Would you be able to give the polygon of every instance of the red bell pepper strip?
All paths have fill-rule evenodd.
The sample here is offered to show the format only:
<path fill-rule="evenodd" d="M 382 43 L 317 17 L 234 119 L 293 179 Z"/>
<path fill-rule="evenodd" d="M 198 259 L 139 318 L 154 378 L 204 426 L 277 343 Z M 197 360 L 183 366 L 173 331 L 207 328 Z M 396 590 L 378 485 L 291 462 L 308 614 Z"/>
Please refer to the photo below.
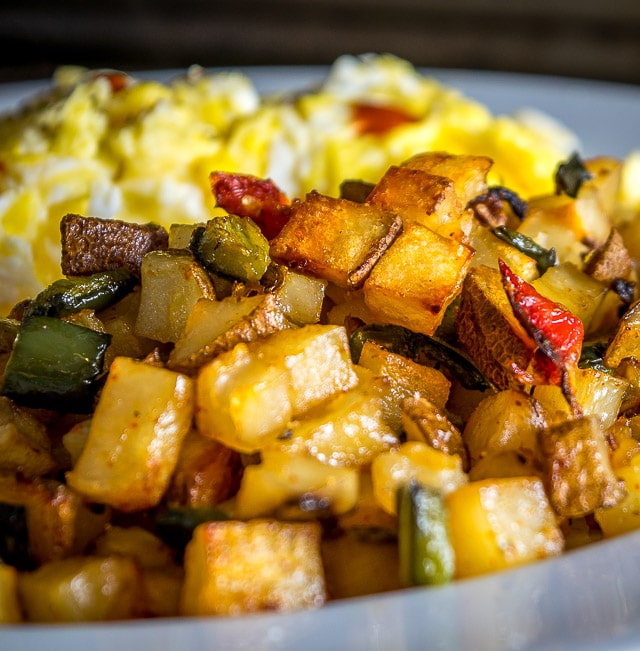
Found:
<path fill-rule="evenodd" d="M 289 219 L 291 207 L 288 197 L 269 179 L 263 179 L 250 175 L 215 171 L 210 174 L 210 185 L 218 207 L 222 208 L 231 214 L 252 219 L 260 228 L 265 237 L 270 240 L 280 232 Z"/>
<path fill-rule="evenodd" d="M 550 384 L 560 386 L 576 418 L 582 414 L 582 409 L 575 398 L 574 385 L 574 376 L 580 357 L 584 335 L 584 327 L 580 319 L 561 305 L 539 294 L 536 289 L 513 272 L 502 259 L 498 261 L 502 282 L 514 314 L 532 340 L 535 351 L 528 371 L 513 365 L 513 369 L 520 381 L 531 384 Z"/>

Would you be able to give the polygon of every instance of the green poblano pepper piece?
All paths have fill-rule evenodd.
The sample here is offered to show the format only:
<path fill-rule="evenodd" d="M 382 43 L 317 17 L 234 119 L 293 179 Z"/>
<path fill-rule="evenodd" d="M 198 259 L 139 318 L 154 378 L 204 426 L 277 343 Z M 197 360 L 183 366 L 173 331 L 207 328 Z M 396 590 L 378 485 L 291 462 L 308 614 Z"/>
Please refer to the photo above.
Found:
<path fill-rule="evenodd" d="M 21 405 L 80 413 L 87 413 L 91 411 L 100 376 L 103 368 L 105 350 L 110 342 L 110 335 L 64 321 L 55 317 L 35 316 L 26 319 L 20 327 L 5 369 L 2 393 Z"/>
<path fill-rule="evenodd" d="M 208 271 L 245 282 L 258 282 L 263 276 L 270 264 L 269 243 L 256 223 L 251 219 L 234 215 L 224 215 L 208 221 L 206 225 L 195 229 L 190 243 L 190 248 L 196 258 Z"/>

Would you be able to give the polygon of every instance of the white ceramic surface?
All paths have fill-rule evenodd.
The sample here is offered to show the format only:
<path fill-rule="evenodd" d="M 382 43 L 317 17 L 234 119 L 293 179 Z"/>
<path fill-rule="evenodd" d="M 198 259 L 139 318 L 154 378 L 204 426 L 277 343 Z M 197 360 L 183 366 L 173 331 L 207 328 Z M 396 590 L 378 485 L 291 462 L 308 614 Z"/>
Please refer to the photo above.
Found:
<path fill-rule="evenodd" d="M 79 626 L 21 626 L 0 628 L 0 650 L 5 651 L 104 651 L 174 651 L 229 650 L 234 649 L 299 651 L 334 650 L 401 651 L 417 649 L 452 651 L 530 651 L 535 650 L 582 651 L 640 649 L 640 531 L 528 566 L 442 587 L 410 590 L 396 593 L 332 603 L 320 610 L 286 615 L 268 614 L 242 618 L 165 620 Z M 528 106 L 543 110 L 571 127 L 581 139 L 583 155 L 604 154 L 622 156 L 640 147 L 640 88 L 605 83 L 497 73 L 433 70 L 427 72 L 477 98 L 498 114 Z M 248 69 L 260 90 L 293 90 L 321 80 L 327 69 L 321 68 Z M 31 82 L 0 87 L 0 110 L 10 108 L 40 84 Z"/>

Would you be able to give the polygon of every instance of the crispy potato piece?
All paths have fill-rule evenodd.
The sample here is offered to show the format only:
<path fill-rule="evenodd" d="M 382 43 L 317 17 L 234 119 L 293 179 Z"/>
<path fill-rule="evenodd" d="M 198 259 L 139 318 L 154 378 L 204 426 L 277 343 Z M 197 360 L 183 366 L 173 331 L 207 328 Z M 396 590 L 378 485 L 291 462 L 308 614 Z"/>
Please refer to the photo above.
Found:
<path fill-rule="evenodd" d="M 484 458 L 506 451 L 512 451 L 532 460 L 540 458 L 538 438 L 539 432 L 547 426 L 547 419 L 544 411 L 539 402 L 519 389 L 506 389 L 485 397 L 472 413 L 463 430 L 462 436 L 469 452 L 471 464 L 474 465 Z"/>
<path fill-rule="evenodd" d="M 8 398 L 0 395 L 0 471 L 11 471 L 19 473 L 27 477 L 35 477 L 44 475 L 56 468 L 56 462 L 52 454 L 51 443 L 45 426 L 32 415 L 27 409 L 17 406 Z"/>
<path fill-rule="evenodd" d="M 449 537 L 455 553 L 456 565 L 455 573 L 457 578 L 465 578 L 512 567 L 560 554 L 564 548 L 564 537 L 556 521 L 556 516 L 549 503 L 542 481 L 534 476 L 490 479 L 470 482 L 444 496 L 449 515 Z"/>
<path fill-rule="evenodd" d="M 345 199 L 338 199 L 311 192 L 304 199 L 293 203 L 290 219 L 281 232 L 271 242 L 271 258 L 291 268 L 297 268 L 307 273 L 330 281 L 343 288 L 355 289 L 361 286 L 372 268 L 396 238 L 402 228 L 402 221 L 399 216 L 372 205 L 355 203 Z"/>
<path fill-rule="evenodd" d="M 385 396 L 387 389 L 384 381 L 363 369 L 358 369 L 359 383 L 347 391 L 338 393 L 330 400 L 289 423 L 281 447 L 286 450 L 304 452 L 327 464 L 341 466 L 366 466 L 380 453 L 398 445 L 397 433 L 387 420 L 389 398 Z"/>
<path fill-rule="evenodd" d="M 451 455 L 458 455 L 462 461 L 462 468 L 467 473 L 469 469 L 469 458 L 467 449 L 460 430 L 451 422 L 442 409 L 423 397 L 414 395 L 403 399 L 401 417 L 403 429 L 408 441 L 424 441 L 436 449 Z"/>
<path fill-rule="evenodd" d="M 619 321 L 615 332 L 606 349 L 603 360 L 606 365 L 612 368 L 616 369 L 624 358 L 633 357 L 640 359 L 640 300 L 632 304 Z"/>
<path fill-rule="evenodd" d="M 396 514 L 396 495 L 399 487 L 413 480 L 438 490 L 444 494 L 448 493 L 467 483 L 468 477 L 462 468 L 462 459 L 457 455 L 449 455 L 422 441 L 409 441 L 396 448 L 378 455 L 371 464 L 371 472 L 374 494 L 379 504 L 387 513 Z"/>
<path fill-rule="evenodd" d="M 196 422 L 201 434 L 218 440 L 232 448 L 244 452 L 255 452 L 285 432 L 290 420 L 357 384 L 358 380 L 350 355 L 345 327 L 319 324 L 284 330 L 249 344 L 239 343 L 230 351 L 223 353 L 200 369 L 197 379 L 197 399 Z"/>
<path fill-rule="evenodd" d="M 460 292 L 463 280 L 473 257 L 473 249 L 450 238 L 445 237 L 418 223 L 410 223 L 374 267 L 364 285 L 364 297 L 365 303 L 374 316 L 382 321 L 406 327 L 414 331 L 429 335 L 433 334 L 442 321 L 446 309 Z"/>
<path fill-rule="evenodd" d="M 196 302 L 201 298 L 216 299 L 215 290 L 207 273 L 189 252 L 173 249 L 165 251 L 153 251 L 143 257 L 141 265 L 141 289 L 140 304 L 135 326 L 135 335 L 165 343 L 178 341 Z"/>
<path fill-rule="evenodd" d="M 172 504 L 178 504 L 195 508 L 217 505 L 235 495 L 239 487 L 243 469 L 240 454 L 217 441 L 203 436 L 192 430 L 184 439 L 177 464 L 169 487 L 166 494 L 167 501 Z"/>
<path fill-rule="evenodd" d="M 103 529 L 109 517 L 108 511 L 96 512 L 90 509 L 83 498 L 71 488 L 53 479 L 36 479 L 32 481 L 23 480 L 13 473 L 0 473 L 0 502 L 25 507 L 28 535 L 28 549 L 30 557 L 39 564 L 46 563 L 84 552 L 87 546 Z"/>
<path fill-rule="evenodd" d="M 464 211 L 452 180 L 441 176 L 436 176 L 420 169 L 408 167 L 391 166 L 377 183 L 367 199 L 367 203 L 378 206 L 384 210 L 401 215 L 404 225 L 416 221 L 447 237 L 451 237 L 459 241 L 466 241 L 471 226 L 472 216 L 470 212 Z"/>
<path fill-rule="evenodd" d="M 119 556 L 105 558 L 89 556 L 70 558 L 45 564 L 33 572 L 25 573 L 20 576 L 19 585 L 20 596 L 28 621 L 57 623 L 66 622 L 111 621 L 139 617 L 142 592 L 141 575 L 137 565 L 132 559 Z"/>
<path fill-rule="evenodd" d="M 83 276 L 124 266 L 128 267 L 136 276 L 140 276 L 140 268 L 144 255 L 150 251 L 167 249 L 168 233 L 163 227 L 151 224 L 143 225 L 112 219 L 105 219 L 81 216 L 76 214 L 66 214 L 60 222 L 62 251 L 61 256 L 61 273 L 66 276 Z"/>
<path fill-rule="evenodd" d="M 494 162 L 489 157 L 463 154 L 459 155 L 441 151 L 418 153 L 402 163 L 403 166 L 422 170 L 431 174 L 447 177 L 453 181 L 457 195 L 464 209 L 469 201 L 487 191 L 487 176 Z"/>
<path fill-rule="evenodd" d="M 152 507 L 158 504 L 168 486 L 178 460 L 182 442 L 191 427 L 194 404 L 194 384 L 192 379 L 164 368 L 154 366 L 128 358 L 118 357 L 111 365 L 109 375 L 92 418 L 88 440 L 75 466 L 66 475 L 67 483 L 90 500 L 111 505 L 124 511 L 134 511 Z"/>
<path fill-rule="evenodd" d="M 595 416 L 586 416 L 582 418 L 568 420 L 541 431 L 540 442 L 543 459 L 545 485 L 553 508 L 561 517 L 578 517 L 591 513 L 596 509 L 613 506 L 624 498 L 624 485 L 620 483 L 611 466 L 608 446 L 599 419 Z"/>
<path fill-rule="evenodd" d="M 235 521 L 205 523 L 197 526 L 185 552 L 185 578 L 181 602 L 181 613 L 190 616 L 215 615 L 237 615 L 265 611 L 297 611 L 320 607 L 326 601 L 326 589 L 320 549 L 321 531 L 318 522 L 300 523 L 284 523 L 266 519 L 247 522 Z"/>
<path fill-rule="evenodd" d="M 499 271 L 486 266 L 479 266 L 469 270 L 462 287 L 460 306 L 455 319 L 455 329 L 461 343 L 478 368 L 498 389 L 517 388 L 521 386 L 512 368 L 513 363 L 526 370 L 533 355 L 528 336 L 514 315 L 502 285 Z"/>
<path fill-rule="evenodd" d="M 451 383 L 442 372 L 437 369 L 420 364 L 402 355 L 391 352 L 373 341 L 369 340 L 362 347 L 358 365 L 366 368 L 376 375 L 386 378 L 388 382 L 390 399 L 387 406 L 387 418 L 389 422 L 396 431 L 400 431 L 402 402 L 406 398 L 413 396 L 422 396 L 441 409 L 445 407 L 449 394 Z"/>
<path fill-rule="evenodd" d="M 587 170 L 592 174 L 592 178 L 588 179 L 581 185 L 579 193 L 595 192 L 597 195 L 597 200 L 605 214 L 610 215 L 614 212 L 618 198 L 622 175 L 623 161 L 617 158 L 606 156 L 597 156 L 585 160 L 584 164 Z"/>
<path fill-rule="evenodd" d="M 616 228 L 612 228 L 606 241 L 589 255 L 585 262 L 584 272 L 608 286 L 618 279 L 630 279 L 634 270 L 634 265 L 620 232 Z"/>
<path fill-rule="evenodd" d="M 287 506 L 289 515 L 297 508 L 297 517 L 329 514 L 338 515 L 352 510 L 358 498 L 359 482 L 359 472 L 357 468 L 342 467 L 323 463 L 312 456 L 285 449 L 267 448 L 261 452 L 261 463 L 248 465 L 245 469 L 241 484 L 235 502 L 235 516 L 241 519 L 270 516 L 278 516 L 281 509 Z"/>
<path fill-rule="evenodd" d="M 184 329 L 171 352 L 167 364 L 170 369 L 191 374 L 223 352 L 230 350 L 239 342 L 251 342 L 292 326 L 287 319 L 282 305 L 274 294 L 260 294 L 254 296 L 228 297 L 219 301 L 203 298 L 197 300 L 187 319 Z"/>

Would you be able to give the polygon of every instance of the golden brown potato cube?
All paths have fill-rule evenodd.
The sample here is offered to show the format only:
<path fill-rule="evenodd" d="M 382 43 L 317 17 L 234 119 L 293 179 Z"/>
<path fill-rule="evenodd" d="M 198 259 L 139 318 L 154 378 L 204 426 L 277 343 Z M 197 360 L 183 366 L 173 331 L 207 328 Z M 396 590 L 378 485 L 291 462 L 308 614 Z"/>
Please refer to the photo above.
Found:
<path fill-rule="evenodd" d="M 616 505 L 624 496 L 624 488 L 617 478 L 611 466 L 609 450 L 601 424 L 596 416 L 586 416 L 582 418 L 568 420 L 545 429 L 540 436 L 540 443 L 543 460 L 545 485 L 553 508 L 562 517 L 578 517 L 591 513 L 596 509 Z"/>
<path fill-rule="evenodd" d="M 593 415 L 598 418 L 603 429 L 608 429 L 615 421 L 618 416 L 622 402 L 629 388 L 629 382 L 621 377 L 592 368 L 577 368 L 574 374 L 574 393 L 576 400 L 581 407 L 584 415 Z M 542 406 L 551 424 L 564 421 L 571 416 L 570 408 L 564 396 L 560 387 L 553 385 L 537 385 L 533 391 L 533 396 Z"/>
<path fill-rule="evenodd" d="M 612 214 L 615 208 L 618 198 L 621 181 L 623 165 L 623 161 L 619 159 L 607 156 L 597 156 L 585 160 L 584 164 L 587 170 L 591 173 L 592 177 L 588 179 L 581 185 L 579 193 L 595 191 L 599 202 L 603 211 L 607 214 Z"/>
<path fill-rule="evenodd" d="M 455 555 L 456 566 L 455 573 L 457 578 L 464 578 L 509 568 L 559 554 L 564 550 L 564 538 L 556 520 L 556 516 L 550 505 L 541 480 L 533 477 L 516 477 L 491 479 L 470 482 L 445 496 L 445 502 L 449 516 L 449 536 Z"/>
<path fill-rule="evenodd" d="M 300 326 L 319 322 L 324 301 L 328 281 L 300 273 L 280 266 L 283 275 L 282 282 L 274 291 L 277 296 L 287 318 L 291 322 Z"/>
<path fill-rule="evenodd" d="M 174 370 L 187 373 L 194 372 L 201 366 L 223 352 L 231 349 L 239 342 L 250 342 L 291 326 L 277 297 L 273 294 L 260 294 L 262 295 L 236 297 L 231 296 L 221 300 L 214 300 L 203 298 L 197 300 L 187 319 L 184 330 L 176 342 L 169 356 L 168 367 Z"/>
<path fill-rule="evenodd" d="M 518 389 L 506 389 L 487 396 L 478 405 L 465 424 L 462 435 L 470 456 L 472 466 L 483 459 L 505 451 L 515 452 L 528 459 L 539 460 L 540 454 L 538 438 L 539 434 L 548 424 L 545 412 L 540 403 L 529 395 Z"/>
<path fill-rule="evenodd" d="M 470 269 L 464 281 L 461 294 L 460 306 L 455 319 L 455 329 L 460 341 L 468 354 L 485 377 L 499 389 L 520 388 L 520 383 L 513 370 L 513 364 L 526 370 L 533 355 L 533 351 L 529 343 L 529 337 L 515 317 L 503 287 L 499 270 L 485 266 L 479 266 Z"/>
<path fill-rule="evenodd" d="M 612 228 L 606 241 L 591 252 L 585 261 L 584 272 L 608 286 L 617 279 L 631 279 L 634 269 L 634 264 L 618 229 Z"/>
<path fill-rule="evenodd" d="M 18 595 L 18 571 L 13 566 L 0 564 L 0 625 L 5 624 L 14 624 L 22 622 L 22 610 Z"/>
<path fill-rule="evenodd" d="M 83 498 L 69 487 L 53 479 L 36 479 L 31 482 L 11 473 L 0 473 L 0 502 L 12 505 L 25 507 L 28 536 L 28 549 L 30 557 L 38 563 L 45 563 L 83 552 L 88 544 L 102 531 L 108 519 L 108 512 L 94 513 L 86 504 Z"/>
<path fill-rule="evenodd" d="M 640 528 L 640 454 L 636 452 L 626 465 L 615 469 L 616 477 L 624 483 L 625 497 L 615 505 L 596 509 L 594 516 L 604 536 L 608 538 Z"/>
<path fill-rule="evenodd" d="M 607 347 L 603 360 L 606 365 L 612 368 L 617 368 L 623 359 L 631 357 L 640 358 L 640 301 L 637 301 L 629 307 L 618 323 L 617 329 Z"/>
<path fill-rule="evenodd" d="M 455 189 L 453 181 L 442 176 L 436 176 L 422 170 L 408 167 L 391 166 L 376 185 L 366 201 L 383 209 L 400 215 L 404 225 L 414 221 L 423 224 L 441 235 L 463 241 L 467 238 L 471 225 L 471 213 L 464 211 Z"/>
<path fill-rule="evenodd" d="M 355 203 L 345 199 L 332 198 L 311 191 L 303 201 L 294 202 L 290 218 L 280 234 L 271 241 L 270 252 L 273 259 L 287 266 L 330 281 L 343 288 L 356 288 L 361 286 L 371 269 L 398 235 L 402 227 L 402 220 L 396 215 L 371 205 Z"/>
<path fill-rule="evenodd" d="M 363 369 L 359 372 L 360 380 L 357 386 L 338 394 L 315 409 L 306 413 L 300 418 L 292 421 L 287 428 L 286 437 L 281 444 L 283 448 L 292 451 L 303 451 L 324 463 L 342 466 L 363 466 L 369 464 L 376 455 L 398 444 L 397 433 L 387 421 L 389 398 L 385 396 L 387 389 L 383 380 L 367 373 Z"/>
<path fill-rule="evenodd" d="M 400 431 L 402 401 L 406 398 L 412 396 L 422 396 L 440 408 L 444 408 L 448 399 L 451 383 L 439 370 L 415 362 L 404 356 L 390 351 L 372 341 L 365 341 L 357 364 L 367 369 L 377 376 L 386 378 L 389 389 L 387 394 L 390 399 L 387 403 L 387 419 L 394 430 Z"/>
<path fill-rule="evenodd" d="M 463 208 L 473 199 L 487 191 L 487 176 L 494 162 L 489 157 L 463 154 L 453 154 L 441 151 L 418 153 L 404 162 L 403 166 L 422 170 L 431 174 L 447 177 L 453 181 L 457 195 Z"/>
<path fill-rule="evenodd" d="M 56 462 L 52 454 L 51 443 L 45 426 L 33 416 L 31 412 L 14 404 L 9 398 L 0 395 L 0 471 L 9 471 L 19 473 L 27 477 L 35 477 L 46 474 L 56 468 Z"/>
<path fill-rule="evenodd" d="M 449 455 L 422 441 L 408 441 L 397 448 L 381 454 L 374 459 L 371 466 L 371 474 L 374 494 L 379 504 L 387 513 L 396 514 L 397 509 L 396 498 L 398 489 L 413 480 L 446 494 L 467 483 L 468 478 L 462 467 L 462 459 L 457 455 Z"/>
<path fill-rule="evenodd" d="M 67 483 L 87 498 L 126 511 L 133 511 L 155 506 L 159 502 L 168 486 L 178 460 L 182 442 L 191 426 L 194 404 L 194 382 L 188 377 L 166 369 L 119 356 L 113 362 L 92 419 L 88 440 L 75 466 L 67 474 Z"/>
<path fill-rule="evenodd" d="M 141 291 L 140 304 L 135 326 L 135 335 L 166 343 L 177 341 L 183 331 L 188 318 L 196 302 L 202 298 L 215 299 L 215 291 L 207 273 L 189 252 L 181 250 L 153 251 L 143 258 L 141 266 Z"/>
<path fill-rule="evenodd" d="M 104 219 L 73 214 L 66 214 L 60 222 L 61 238 L 61 271 L 64 276 L 79 276 L 88 275 L 125 266 L 138 277 L 143 256 L 150 251 L 167 249 L 168 233 L 163 227 L 151 224 L 136 224 L 113 219 Z"/>
<path fill-rule="evenodd" d="M 283 523 L 272 520 L 255 520 L 247 522 L 233 521 L 204 523 L 196 528 L 185 552 L 185 578 L 181 603 L 182 614 L 195 616 L 210 615 L 238 615 L 263 611 L 293 611 L 317 608 L 324 604 L 326 597 L 325 581 L 320 550 L 321 532 L 319 523 Z"/>
<path fill-rule="evenodd" d="M 290 420 L 327 400 L 336 394 L 355 386 L 358 380 L 351 358 L 345 328 L 340 326 L 314 324 L 298 328 L 283 330 L 261 340 L 247 344 L 241 343 L 230 351 L 223 353 L 200 369 L 197 380 L 197 400 L 196 421 L 199 432 L 205 436 L 216 439 L 234 449 L 244 452 L 254 452 L 265 446 L 284 432 Z"/>
<path fill-rule="evenodd" d="M 166 497 L 169 502 L 195 508 L 216 505 L 234 496 L 239 487 L 243 468 L 240 454 L 217 441 L 203 436 L 195 431 L 190 431 L 183 442 L 178 461 Z"/>
<path fill-rule="evenodd" d="M 235 516 L 241 519 L 279 515 L 279 511 L 285 506 L 291 514 L 297 507 L 299 516 L 305 512 L 307 518 L 312 514 L 324 515 L 329 514 L 338 515 L 352 510 L 358 498 L 359 480 L 359 470 L 355 468 L 335 466 L 324 463 L 309 455 L 289 451 L 285 449 L 268 448 L 262 451 L 260 463 L 248 465 L 245 469 L 235 503 Z"/>
<path fill-rule="evenodd" d="M 27 621 L 57 623 L 68 622 L 113 621 L 138 617 L 142 590 L 140 570 L 132 559 L 118 556 L 104 558 L 86 556 L 70 558 L 45 564 L 34 571 L 21 574 L 19 581 L 19 591 Z"/>
<path fill-rule="evenodd" d="M 451 422 L 442 409 L 423 397 L 413 395 L 402 400 L 401 407 L 401 417 L 402 427 L 408 441 L 419 441 L 426 442 L 434 448 L 450 455 L 457 454 L 462 462 L 462 468 L 467 473 L 469 469 L 469 455 L 460 430 Z"/>
<path fill-rule="evenodd" d="M 432 335 L 442 321 L 446 309 L 459 293 L 466 273 L 473 257 L 473 249 L 450 238 L 445 237 L 416 222 L 409 224 L 372 270 L 364 286 L 365 304 L 377 318 L 385 322 L 403 326 L 420 333 Z"/>

